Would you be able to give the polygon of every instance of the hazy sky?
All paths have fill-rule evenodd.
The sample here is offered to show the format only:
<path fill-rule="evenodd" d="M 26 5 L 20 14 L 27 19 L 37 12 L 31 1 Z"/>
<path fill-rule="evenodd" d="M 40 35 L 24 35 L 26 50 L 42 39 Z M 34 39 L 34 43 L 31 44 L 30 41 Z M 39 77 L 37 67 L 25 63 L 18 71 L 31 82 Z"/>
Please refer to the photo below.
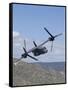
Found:
<path fill-rule="evenodd" d="M 47 32 L 44 31 L 44 27 L 45 27 L 54 35 L 61 33 L 63 33 L 63 35 L 59 37 L 57 37 L 54 43 L 53 51 L 51 53 L 50 48 L 51 44 L 50 42 L 44 45 L 46 48 L 47 46 L 48 52 L 48 53 L 37 57 L 35 57 L 39 59 L 39 61 L 46 62 L 53 62 L 64 61 L 65 55 L 65 51 L 64 53 L 65 47 L 65 35 L 64 37 L 65 31 L 65 8 L 63 7 L 59 7 L 43 6 L 29 5 L 17 4 L 13 4 L 13 56 L 19 58 L 20 58 L 22 53 L 23 53 L 23 41 L 25 38 L 26 42 L 26 47 L 27 51 L 33 47 L 34 47 L 33 42 L 31 41 L 36 41 L 37 44 L 43 43 L 42 42 L 47 40 L 49 36 L 47 33 Z M 27 58 L 26 61 L 31 62 L 35 61 L 29 58 Z M 32 56 L 32 53 L 31 54 Z"/>

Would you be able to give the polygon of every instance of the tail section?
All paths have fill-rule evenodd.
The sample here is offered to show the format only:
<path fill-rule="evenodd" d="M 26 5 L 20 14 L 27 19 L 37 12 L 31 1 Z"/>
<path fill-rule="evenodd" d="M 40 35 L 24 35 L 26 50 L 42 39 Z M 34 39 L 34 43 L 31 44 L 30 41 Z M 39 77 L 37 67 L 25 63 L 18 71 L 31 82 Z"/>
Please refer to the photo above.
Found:
<path fill-rule="evenodd" d="M 33 42 L 35 46 L 36 48 L 37 46 L 37 45 L 34 40 Z"/>

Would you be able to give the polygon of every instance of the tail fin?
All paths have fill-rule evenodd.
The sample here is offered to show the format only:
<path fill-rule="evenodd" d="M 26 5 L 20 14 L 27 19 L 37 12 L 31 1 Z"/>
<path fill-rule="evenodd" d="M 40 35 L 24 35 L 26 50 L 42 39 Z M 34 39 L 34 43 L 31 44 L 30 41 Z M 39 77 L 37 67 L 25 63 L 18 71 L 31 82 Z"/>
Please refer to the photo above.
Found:
<path fill-rule="evenodd" d="M 34 40 L 33 42 L 35 46 L 36 48 L 37 46 L 37 45 Z"/>

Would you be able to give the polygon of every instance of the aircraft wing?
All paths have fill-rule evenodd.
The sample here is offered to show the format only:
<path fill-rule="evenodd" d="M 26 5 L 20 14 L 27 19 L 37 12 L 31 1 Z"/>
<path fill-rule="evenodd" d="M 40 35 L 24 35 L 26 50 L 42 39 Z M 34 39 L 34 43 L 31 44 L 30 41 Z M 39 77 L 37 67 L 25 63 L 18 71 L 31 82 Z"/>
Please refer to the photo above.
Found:
<path fill-rule="evenodd" d="M 37 48 L 41 47 L 43 45 L 49 41 L 48 39 L 47 41 L 45 41 L 36 47 L 34 47 L 28 51 L 26 52 L 29 53 L 36 49 Z"/>
<path fill-rule="evenodd" d="M 37 46 L 39 47 L 43 45 L 49 41 L 48 39 L 47 41 L 45 41 L 39 45 Z"/>

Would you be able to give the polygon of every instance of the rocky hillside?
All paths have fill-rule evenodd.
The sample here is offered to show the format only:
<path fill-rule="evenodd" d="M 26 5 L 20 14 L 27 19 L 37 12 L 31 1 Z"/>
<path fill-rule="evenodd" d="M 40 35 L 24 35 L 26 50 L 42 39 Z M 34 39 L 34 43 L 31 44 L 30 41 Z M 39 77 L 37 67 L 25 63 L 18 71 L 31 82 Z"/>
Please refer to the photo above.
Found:
<path fill-rule="evenodd" d="M 45 69 L 44 67 L 43 69 L 41 65 L 37 63 L 37 64 L 35 63 L 31 64 L 33 63 L 28 63 L 21 61 L 19 63 L 15 65 L 14 63 L 13 66 L 13 86 L 17 86 L 32 85 L 47 84 L 51 84 L 55 83 L 53 84 L 58 83 L 65 83 L 65 71 L 64 70 L 62 71 L 58 71 L 54 69 L 49 67 Z"/>

